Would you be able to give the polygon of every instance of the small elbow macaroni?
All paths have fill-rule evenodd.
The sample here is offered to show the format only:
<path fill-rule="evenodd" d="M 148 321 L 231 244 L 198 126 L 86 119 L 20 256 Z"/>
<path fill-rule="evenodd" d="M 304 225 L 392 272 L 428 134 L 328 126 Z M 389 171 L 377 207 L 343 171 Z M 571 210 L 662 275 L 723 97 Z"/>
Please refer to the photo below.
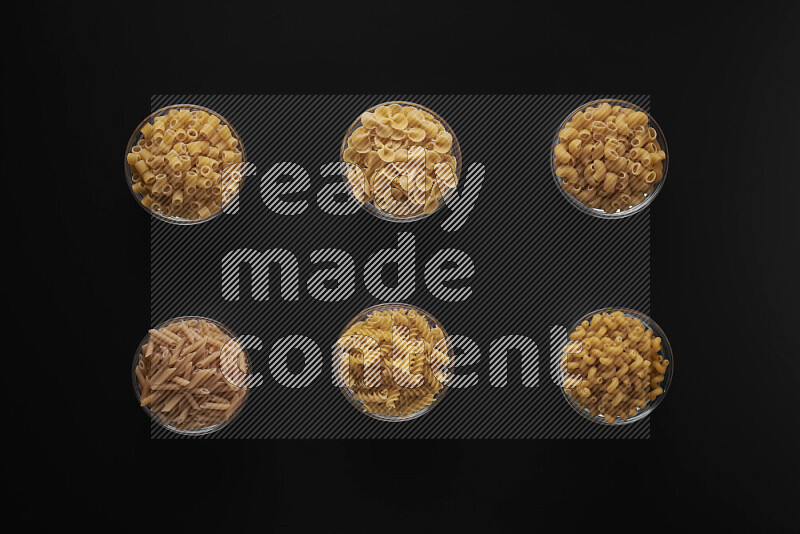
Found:
<path fill-rule="evenodd" d="M 347 179 L 351 192 L 359 202 L 372 203 L 381 212 L 398 217 L 410 217 L 434 212 L 445 199 L 449 190 L 456 188 L 458 175 L 457 144 L 452 134 L 439 119 L 429 112 L 416 106 L 403 103 L 393 103 L 379 106 L 362 114 L 343 146 L 342 159 L 347 165 Z"/>
<path fill-rule="evenodd" d="M 237 137 L 228 125 L 224 124 L 219 115 L 197 108 L 172 107 L 145 124 L 140 131 L 142 136 L 126 156 L 132 180 L 131 188 L 140 200 L 141 204 L 152 212 L 167 218 L 183 220 L 204 220 L 219 212 L 239 192 L 242 176 L 243 154 Z"/>
<path fill-rule="evenodd" d="M 377 309 L 351 326 L 337 340 L 334 362 L 335 371 L 340 385 L 347 396 L 363 411 L 383 419 L 406 419 L 427 409 L 441 398 L 452 375 L 452 350 L 444 331 L 422 312 L 403 308 Z"/>
<path fill-rule="evenodd" d="M 657 131 L 651 125 L 647 114 L 639 110 L 604 102 L 594 106 L 590 106 L 574 114 L 560 130 L 553 151 L 554 168 L 562 189 L 588 208 L 601 210 L 608 214 L 623 212 L 643 203 L 663 178 L 666 155 L 659 142 Z"/>
<path fill-rule="evenodd" d="M 248 363 L 244 352 L 238 342 L 212 322 L 201 319 L 187 319 L 174 321 L 157 329 L 150 329 L 147 341 L 138 353 L 138 360 L 134 370 L 140 396 L 140 404 L 147 409 L 165 425 L 181 431 L 194 431 L 207 429 L 226 422 L 234 416 L 244 403 L 247 393 Z"/>
<path fill-rule="evenodd" d="M 661 338 L 654 335 L 639 318 L 627 316 L 621 310 L 610 313 L 597 313 L 589 320 L 584 320 L 569 336 L 569 341 L 564 348 L 562 359 L 564 378 L 563 387 L 566 394 L 582 409 L 586 409 L 591 416 L 601 416 L 610 424 L 633 417 L 650 402 L 663 393 L 661 385 L 670 362 L 661 356 Z"/>

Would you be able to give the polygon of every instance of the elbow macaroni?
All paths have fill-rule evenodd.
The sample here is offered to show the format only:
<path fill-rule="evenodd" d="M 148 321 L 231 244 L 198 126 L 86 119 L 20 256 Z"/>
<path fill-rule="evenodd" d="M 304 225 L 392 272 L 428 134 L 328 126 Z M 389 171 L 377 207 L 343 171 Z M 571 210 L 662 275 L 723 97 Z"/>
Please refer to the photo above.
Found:
<path fill-rule="evenodd" d="M 558 133 L 558 141 L 552 150 L 556 176 L 561 177 L 561 188 L 587 207 L 602 210 L 609 214 L 625 211 L 645 201 L 662 179 L 666 154 L 659 144 L 656 130 L 649 126 L 649 118 L 645 112 L 604 102 L 575 113 Z"/>
<path fill-rule="evenodd" d="M 453 136 L 433 114 L 413 106 L 395 103 L 380 106 L 361 115 L 359 127 L 355 128 L 347 139 L 342 155 L 343 160 L 347 165 L 347 178 L 352 193 L 359 202 L 372 202 L 380 211 L 399 217 L 407 217 L 435 212 L 447 191 L 457 186 L 458 162 L 453 154 L 455 142 Z"/>
<path fill-rule="evenodd" d="M 618 417 L 624 421 L 636 414 L 663 392 L 660 384 L 664 379 L 669 362 L 661 354 L 661 337 L 653 337 L 653 331 L 647 328 L 641 320 L 626 315 L 620 311 L 595 314 L 590 321 L 583 321 L 569 336 L 569 341 L 563 349 L 562 368 L 565 372 L 563 386 L 564 390 L 581 409 L 585 409 L 593 416 L 602 416 L 608 424 L 614 424 Z"/>
<path fill-rule="evenodd" d="M 132 191 L 139 196 L 142 205 L 151 211 L 166 217 L 188 220 L 199 220 L 206 219 L 219 212 L 238 192 L 241 184 L 243 157 L 239 141 L 217 115 L 198 109 L 173 107 L 144 125 L 141 130 L 142 137 L 125 157 L 132 177 Z"/>

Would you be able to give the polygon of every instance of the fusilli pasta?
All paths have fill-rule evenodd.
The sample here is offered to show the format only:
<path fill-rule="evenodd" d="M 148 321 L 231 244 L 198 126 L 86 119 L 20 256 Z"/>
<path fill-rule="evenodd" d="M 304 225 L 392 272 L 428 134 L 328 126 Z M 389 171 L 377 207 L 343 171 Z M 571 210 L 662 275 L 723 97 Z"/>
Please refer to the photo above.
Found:
<path fill-rule="evenodd" d="M 337 343 L 334 364 L 342 388 L 364 411 L 373 414 L 399 418 L 407 418 L 426 409 L 440 398 L 452 374 L 452 351 L 445 333 L 433 320 L 420 310 L 397 307 L 382 307 L 372 311 L 364 318 L 354 323 L 340 337 Z"/>

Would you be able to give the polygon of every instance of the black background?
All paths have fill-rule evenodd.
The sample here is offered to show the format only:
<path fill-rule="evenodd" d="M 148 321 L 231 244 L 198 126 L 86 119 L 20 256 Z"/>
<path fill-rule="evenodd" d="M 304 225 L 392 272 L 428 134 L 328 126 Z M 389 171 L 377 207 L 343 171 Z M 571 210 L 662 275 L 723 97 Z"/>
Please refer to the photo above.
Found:
<path fill-rule="evenodd" d="M 735 6 L 730 3 L 704 3 L 682 12 L 659 2 L 615 8 L 492 4 L 475 11 L 454 5 L 338 4 L 334 7 L 209 4 L 27 4 L 4 21 L 4 131 L 9 217 L 6 289 L 12 328 L 6 337 L 7 441 L 14 446 L 3 458 L 4 477 L 15 494 L 12 513 L 32 526 L 100 523 L 116 531 L 157 527 L 297 530 L 314 524 L 333 531 L 463 528 L 503 531 L 549 527 L 647 529 L 706 527 L 764 531 L 789 530 L 797 512 L 796 408 L 799 352 L 796 331 L 798 221 L 796 215 L 798 92 L 797 4 Z M 120 175 L 119 158 L 132 128 L 149 112 L 150 94 L 189 93 L 646 93 L 671 143 L 670 181 L 652 207 L 652 313 L 681 355 L 680 374 L 652 422 L 650 441 L 149 441 L 149 422 L 134 401 L 128 383 L 131 348 L 148 326 L 148 218 L 132 200 Z M 446 66 L 423 78 L 401 72 L 416 54 Z"/>

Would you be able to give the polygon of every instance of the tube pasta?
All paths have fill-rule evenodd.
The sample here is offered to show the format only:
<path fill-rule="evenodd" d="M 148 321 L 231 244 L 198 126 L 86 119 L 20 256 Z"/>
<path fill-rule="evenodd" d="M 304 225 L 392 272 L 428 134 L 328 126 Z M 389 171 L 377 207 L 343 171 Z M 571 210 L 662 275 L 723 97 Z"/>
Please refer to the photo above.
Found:
<path fill-rule="evenodd" d="M 561 367 L 564 372 L 563 389 L 580 408 L 588 410 L 591 415 L 603 417 L 607 423 L 613 424 L 619 420 L 627 420 L 664 391 L 660 386 L 669 363 L 661 354 L 661 339 L 653 335 L 640 319 L 626 315 L 621 310 L 608 313 L 597 313 L 577 327 L 569 336 L 570 341 L 564 346 Z"/>
<path fill-rule="evenodd" d="M 189 319 L 172 322 L 158 329 L 151 329 L 148 339 L 140 351 L 135 374 L 141 396 L 140 403 L 148 409 L 167 426 L 180 430 L 200 430 L 227 421 L 241 406 L 245 399 L 248 371 L 246 358 L 240 345 L 214 324 L 202 319 Z M 235 366 L 226 367 L 224 362 L 235 361 Z M 213 391 L 215 396 L 207 398 Z M 225 347 L 221 352 L 217 347 Z"/>
<path fill-rule="evenodd" d="M 574 114 L 559 131 L 552 155 L 556 176 L 561 178 L 561 187 L 587 207 L 602 210 L 609 214 L 625 211 L 644 202 L 654 189 L 655 185 L 663 179 L 663 170 L 666 154 L 659 145 L 655 128 L 651 127 L 647 113 L 602 101 L 598 106 L 590 106 Z"/>
<path fill-rule="evenodd" d="M 450 347 L 444 333 L 425 315 L 413 310 L 396 308 L 376 310 L 364 319 L 355 323 L 341 336 L 336 345 L 334 360 L 335 372 L 342 386 L 354 400 L 358 401 L 363 411 L 375 414 L 405 418 L 424 410 L 439 398 L 452 375 L 452 360 Z"/>
<path fill-rule="evenodd" d="M 360 125 L 354 129 L 346 140 L 341 159 L 347 164 L 345 173 L 350 190 L 357 201 L 367 203 L 372 202 L 377 209 L 397 217 L 409 217 L 436 211 L 448 192 L 456 187 L 459 172 L 457 160 L 453 153 L 455 141 L 451 133 L 446 130 L 442 122 L 429 113 L 413 106 L 392 104 L 364 112 L 360 117 Z"/>
<path fill-rule="evenodd" d="M 234 198 L 240 189 L 243 163 L 243 155 L 238 142 L 230 128 L 216 114 L 189 108 L 170 108 L 141 128 L 142 145 L 136 144 L 126 156 L 133 180 L 132 190 L 140 197 L 142 204 L 150 210 L 163 216 L 184 220 L 200 220 L 209 218 Z M 203 190 L 209 190 L 210 194 L 204 194 Z"/>

